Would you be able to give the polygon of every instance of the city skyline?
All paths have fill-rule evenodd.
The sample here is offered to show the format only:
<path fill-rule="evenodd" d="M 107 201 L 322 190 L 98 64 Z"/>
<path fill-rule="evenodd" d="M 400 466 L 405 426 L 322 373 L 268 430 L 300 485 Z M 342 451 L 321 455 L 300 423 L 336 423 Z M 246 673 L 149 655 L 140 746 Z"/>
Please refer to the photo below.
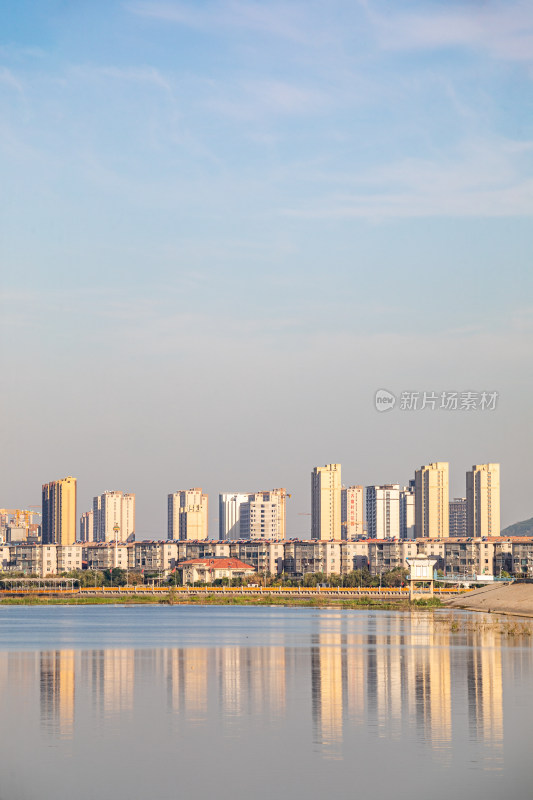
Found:
<path fill-rule="evenodd" d="M 364 522 L 367 535 L 378 538 L 423 536 L 433 538 L 451 535 L 456 526 L 449 523 L 450 514 L 459 502 L 464 502 L 464 526 L 470 536 L 498 535 L 503 527 L 500 523 L 500 467 L 498 463 L 476 464 L 464 474 L 467 498 L 457 498 L 449 493 L 449 462 L 433 462 L 414 470 L 414 477 L 402 488 L 400 484 L 361 485 L 346 485 L 341 478 L 341 464 L 331 464 L 313 468 L 310 511 L 300 514 L 310 518 L 309 530 L 304 533 L 287 531 L 286 502 L 293 495 L 285 489 L 274 489 L 251 492 L 218 493 L 218 517 L 216 526 L 210 527 L 208 516 L 208 493 L 201 488 L 176 491 L 167 495 L 167 522 L 164 538 L 193 540 L 212 537 L 216 529 L 220 539 L 257 538 L 275 539 L 294 538 L 338 539 L 355 538 L 362 535 Z M 112 540 L 118 530 L 122 541 L 135 533 L 135 494 L 116 490 L 106 492 L 93 498 L 93 509 L 88 511 L 74 510 L 80 527 L 76 532 L 77 540 Z M 77 479 L 70 477 L 43 485 L 43 520 L 45 516 L 45 491 L 50 486 L 70 481 L 77 487 Z M 16 512 L 17 521 L 21 514 L 28 524 L 34 512 L 21 510 Z M 163 533 L 153 530 L 149 536 L 137 536 L 140 540 L 160 537 Z M 352 505 L 350 522 L 348 516 L 348 497 Z M 474 491 L 473 476 L 477 476 L 477 487 Z M 321 501 L 326 511 L 320 511 Z M 241 521 L 241 506 L 244 515 Z"/>
<path fill-rule="evenodd" d="M 263 0 L 182 2 L 33 3 L 23 0 L 0 7 L 0 98 L 4 112 L 0 152 L 3 178 L 1 263 L 0 364 L 4 378 L 0 435 L 4 457 L 1 483 L 12 507 L 36 504 L 43 476 L 75 474 L 80 484 L 79 507 L 87 510 L 96 491 L 122 485 L 138 496 L 137 531 L 141 537 L 166 527 L 160 487 L 202 485 L 210 496 L 237 487 L 285 486 L 293 496 L 287 512 L 293 530 L 309 507 L 308 465 L 341 462 L 346 476 L 368 485 L 409 481 L 404 466 L 444 458 L 462 475 L 475 461 L 501 463 L 507 485 L 501 511 L 503 525 L 531 517 L 529 454 L 533 447 L 533 427 L 530 420 L 533 274 L 531 270 L 533 146 L 525 109 L 531 86 L 533 20 L 521 2 L 466 4 L 399 0 L 392 11 L 382 0 L 271 4 Z M 497 407 L 486 411 L 432 410 L 376 412 L 374 397 L 380 389 L 391 393 L 498 392 Z M 452 480 L 450 495 L 463 496 L 462 482 Z"/>

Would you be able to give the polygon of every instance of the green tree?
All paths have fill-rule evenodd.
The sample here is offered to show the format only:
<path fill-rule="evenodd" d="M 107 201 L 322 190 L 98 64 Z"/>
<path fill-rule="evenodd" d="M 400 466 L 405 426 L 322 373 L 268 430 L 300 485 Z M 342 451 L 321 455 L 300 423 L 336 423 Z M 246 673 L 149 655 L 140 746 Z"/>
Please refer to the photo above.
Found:
<path fill-rule="evenodd" d="M 111 586 L 125 586 L 127 583 L 127 572 L 119 567 L 114 567 L 116 568 L 104 570 L 103 575 L 104 585 Z"/>

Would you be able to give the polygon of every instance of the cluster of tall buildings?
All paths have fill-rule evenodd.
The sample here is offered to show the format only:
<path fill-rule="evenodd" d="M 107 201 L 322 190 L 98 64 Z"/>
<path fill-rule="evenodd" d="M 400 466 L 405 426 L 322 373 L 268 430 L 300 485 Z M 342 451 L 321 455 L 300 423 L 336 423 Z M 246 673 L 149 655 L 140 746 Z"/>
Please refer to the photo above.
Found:
<path fill-rule="evenodd" d="M 466 474 L 465 497 L 449 499 L 449 466 L 447 462 L 434 462 L 420 467 L 406 486 L 396 484 L 343 486 L 340 464 L 334 463 L 314 468 L 311 475 L 311 539 L 322 541 L 356 541 L 364 537 L 371 539 L 439 539 L 451 537 L 492 537 L 500 535 L 500 466 L 495 463 L 474 465 Z M 76 501 L 76 478 L 69 476 L 42 486 L 42 544 L 70 545 L 76 541 L 91 542 L 132 541 L 135 537 L 135 494 L 119 491 L 107 491 L 94 497 L 92 509 L 82 514 L 77 532 Z M 288 538 L 286 526 L 286 504 L 291 495 L 283 487 L 269 490 L 250 492 L 226 492 L 219 495 L 218 539 L 222 541 L 241 540 L 283 541 Z M 208 496 L 200 487 L 168 493 L 167 506 L 167 540 L 206 541 L 209 537 L 208 513 L 209 507 Z M 0 518 L 0 537 L 2 541 L 39 541 L 30 522 L 32 512 L 21 512 L 9 523 Z M 19 531 L 20 525 L 26 525 L 27 536 Z"/>
<path fill-rule="evenodd" d="M 312 474 L 312 516 L 311 535 L 314 540 L 353 540 L 359 538 L 364 529 L 369 539 L 447 538 L 451 536 L 487 537 L 500 536 L 500 465 L 495 463 L 475 465 L 466 474 L 466 497 L 449 500 L 449 466 L 447 462 L 435 462 L 420 467 L 407 487 L 394 484 L 367 486 L 365 500 L 366 522 L 363 518 L 363 486 L 342 487 L 341 464 L 331 464 L 315 468 Z"/>

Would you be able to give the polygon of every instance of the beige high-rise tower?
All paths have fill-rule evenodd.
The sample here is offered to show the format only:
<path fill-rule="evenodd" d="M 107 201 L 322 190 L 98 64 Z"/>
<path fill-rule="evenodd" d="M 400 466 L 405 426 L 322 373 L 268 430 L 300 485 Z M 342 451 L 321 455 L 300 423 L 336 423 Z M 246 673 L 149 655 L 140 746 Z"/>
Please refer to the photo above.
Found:
<path fill-rule="evenodd" d="M 447 462 L 436 462 L 428 465 L 423 465 L 419 470 L 415 471 L 415 537 L 420 538 L 449 538 L 449 466 Z"/>
<path fill-rule="evenodd" d="M 203 493 L 202 488 L 193 488 L 193 489 L 178 491 L 168 495 L 168 521 L 167 538 L 183 540 L 202 540 L 208 538 L 208 495 Z"/>
<path fill-rule="evenodd" d="M 313 539 L 324 540 L 338 540 L 342 539 L 341 512 L 341 464 L 329 464 L 322 467 L 315 467 L 312 473 L 312 525 L 311 534 Z"/>
<path fill-rule="evenodd" d="M 476 538 L 481 537 L 500 536 L 500 466 L 497 462 L 479 465 L 473 465 L 472 470 L 466 473 L 467 536 Z"/>
<path fill-rule="evenodd" d="M 74 544 L 76 537 L 76 479 L 71 476 L 42 485 L 42 544 L 54 544 L 67 545 Z"/>

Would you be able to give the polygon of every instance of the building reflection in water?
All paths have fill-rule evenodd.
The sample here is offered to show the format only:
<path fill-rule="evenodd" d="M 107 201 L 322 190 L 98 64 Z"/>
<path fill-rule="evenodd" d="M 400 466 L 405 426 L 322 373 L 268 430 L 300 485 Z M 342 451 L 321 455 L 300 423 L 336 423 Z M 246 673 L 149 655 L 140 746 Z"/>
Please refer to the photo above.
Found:
<path fill-rule="evenodd" d="M 469 648 L 467 660 L 467 675 L 468 707 L 471 736 L 476 739 L 497 745 L 503 742 L 503 703 L 502 690 L 501 633 L 490 630 L 480 635 L 469 631 L 468 640 Z"/>
<path fill-rule="evenodd" d="M 471 740 L 490 744 L 494 769 L 499 764 L 496 749 L 503 743 L 502 657 L 500 633 L 482 627 L 455 634 L 439 615 L 423 613 L 410 616 L 387 614 L 356 618 L 340 614 L 318 616 L 311 638 L 311 647 L 199 647 L 146 650 L 113 649 L 76 652 L 69 650 L 40 652 L 38 663 L 41 720 L 46 729 L 66 739 L 74 734 L 76 673 L 80 669 L 81 685 L 95 714 L 114 715 L 134 710 L 136 682 L 163 688 L 168 710 L 192 724 L 208 725 L 211 713 L 222 714 L 227 725 L 247 714 L 271 720 L 285 716 L 287 701 L 294 702 L 288 685 L 301 686 L 310 674 L 313 739 L 323 757 L 331 759 L 343 758 L 343 744 L 353 731 L 365 728 L 371 736 L 399 739 L 406 735 L 415 736 L 443 759 L 450 753 L 453 733 L 469 727 Z M 12 674 L 35 670 L 35 655 L 10 653 L 0 660 L 0 688 L 9 686 Z"/>
<path fill-rule="evenodd" d="M 343 617 L 319 620 L 319 632 L 314 634 L 311 652 L 312 704 L 315 739 L 326 758 L 341 758 L 343 737 L 351 725 L 365 725 L 379 737 L 398 739 L 413 727 L 418 738 L 444 757 L 451 754 L 453 700 L 463 707 L 463 698 L 458 698 L 462 681 L 457 681 L 456 696 L 452 698 L 452 644 L 468 645 L 467 673 L 468 713 L 472 734 L 477 740 L 497 744 L 503 737 L 501 644 L 497 633 L 480 630 L 468 634 L 468 641 L 453 639 L 450 627 L 430 614 L 419 614 L 408 619 L 399 615 L 368 619 L 367 633 L 360 635 L 346 633 Z M 455 665 L 460 678 L 464 669 L 464 660 Z"/>
<path fill-rule="evenodd" d="M 40 699 L 41 721 L 45 727 L 64 738 L 72 738 L 74 729 L 75 673 L 75 654 L 73 650 L 41 651 L 40 658 Z"/>

